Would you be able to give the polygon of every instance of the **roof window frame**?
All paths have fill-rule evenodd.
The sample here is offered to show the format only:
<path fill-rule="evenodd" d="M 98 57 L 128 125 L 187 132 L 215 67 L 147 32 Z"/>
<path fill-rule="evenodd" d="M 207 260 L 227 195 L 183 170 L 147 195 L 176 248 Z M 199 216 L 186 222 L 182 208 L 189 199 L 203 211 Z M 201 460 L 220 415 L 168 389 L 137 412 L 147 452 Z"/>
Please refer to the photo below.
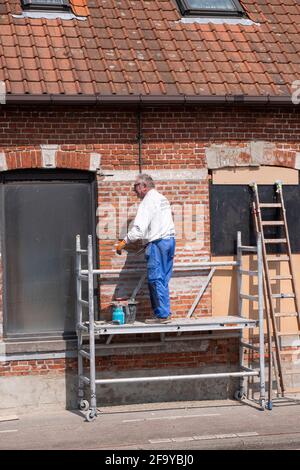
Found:
<path fill-rule="evenodd" d="M 71 11 L 71 5 L 69 0 L 60 0 L 60 3 L 55 4 L 47 3 L 47 0 L 21 0 L 22 7 L 24 11 L 44 11 L 55 12 L 59 11 L 63 12 L 67 12 Z"/>
<path fill-rule="evenodd" d="M 234 5 L 235 9 L 236 10 L 214 9 L 192 8 L 190 5 L 189 0 L 176 0 L 182 16 L 187 17 L 205 17 L 236 18 L 247 17 L 246 13 L 239 1 L 240 0 L 231 0 Z"/>

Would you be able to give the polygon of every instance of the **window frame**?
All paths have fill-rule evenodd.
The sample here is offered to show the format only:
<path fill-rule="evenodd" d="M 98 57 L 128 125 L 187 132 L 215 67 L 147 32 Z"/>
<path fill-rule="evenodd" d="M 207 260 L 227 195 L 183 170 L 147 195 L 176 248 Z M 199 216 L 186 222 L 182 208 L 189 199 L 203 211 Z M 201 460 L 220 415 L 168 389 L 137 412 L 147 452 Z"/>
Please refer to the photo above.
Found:
<path fill-rule="evenodd" d="M 96 213 L 98 197 L 97 179 L 95 173 L 87 170 L 59 169 L 18 169 L 8 171 L 0 172 L 0 248 L 2 255 L 2 281 L 3 337 L 3 341 L 8 342 L 28 341 L 41 342 L 51 339 L 55 341 L 68 340 L 73 340 L 76 336 L 76 331 L 36 332 L 9 332 L 9 310 L 7 302 L 7 294 L 8 284 L 6 264 L 7 262 L 7 250 L 6 243 L 7 227 L 5 221 L 5 185 L 13 183 L 22 183 L 30 186 L 32 182 L 51 185 L 52 182 L 60 182 L 64 184 L 81 183 L 85 183 L 90 185 L 91 197 L 90 213 L 93 239 L 93 262 L 96 268 L 99 268 L 98 241 L 96 236 L 97 218 Z M 99 316 L 98 287 L 98 281 L 95 284 L 95 310 L 97 320 Z"/>
<path fill-rule="evenodd" d="M 47 0 L 21 0 L 22 4 L 22 7 L 24 11 L 69 11 L 71 10 L 71 6 L 69 0 L 60 0 L 61 4 L 51 4 L 47 3 Z"/>
<path fill-rule="evenodd" d="M 188 0 L 177 0 L 178 5 L 182 16 L 195 17 L 195 16 L 202 17 L 224 17 L 228 18 L 229 17 L 234 18 L 241 17 L 245 17 L 246 13 L 242 6 L 238 0 L 231 0 L 235 6 L 236 10 L 230 10 L 232 11 L 221 9 L 216 9 L 212 10 L 212 9 L 191 8 Z"/>

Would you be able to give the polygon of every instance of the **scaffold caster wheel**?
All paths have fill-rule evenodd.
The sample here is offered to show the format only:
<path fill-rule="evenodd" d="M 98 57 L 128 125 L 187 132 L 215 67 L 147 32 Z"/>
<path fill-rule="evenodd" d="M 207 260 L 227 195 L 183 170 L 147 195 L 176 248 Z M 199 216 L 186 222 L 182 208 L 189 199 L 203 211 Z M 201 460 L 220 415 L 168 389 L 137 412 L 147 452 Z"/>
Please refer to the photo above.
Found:
<path fill-rule="evenodd" d="M 82 411 L 87 411 L 89 408 L 89 402 L 86 400 L 82 399 L 81 401 L 80 399 L 79 405 L 79 409 Z"/>
<path fill-rule="evenodd" d="M 242 391 L 241 393 L 241 390 L 237 390 L 234 394 L 234 398 L 239 401 L 245 399 L 245 395 Z"/>
<path fill-rule="evenodd" d="M 86 416 L 86 420 L 89 422 L 91 422 L 95 420 L 97 415 L 97 412 L 92 410 L 89 410 Z"/>
<path fill-rule="evenodd" d="M 273 401 L 268 401 L 267 404 L 267 409 L 271 411 L 273 407 L 272 402 Z"/>

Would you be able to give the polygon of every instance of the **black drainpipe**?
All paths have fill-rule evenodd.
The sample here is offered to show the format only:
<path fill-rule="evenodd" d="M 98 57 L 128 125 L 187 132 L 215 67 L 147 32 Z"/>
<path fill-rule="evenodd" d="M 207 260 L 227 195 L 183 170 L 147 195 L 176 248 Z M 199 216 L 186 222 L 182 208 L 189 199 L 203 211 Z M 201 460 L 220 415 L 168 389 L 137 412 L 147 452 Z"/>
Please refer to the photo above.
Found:
<path fill-rule="evenodd" d="M 143 139 L 141 127 L 142 127 L 142 113 L 140 108 L 139 107 L 137 114 L 137 131 L 138 153 L 138 157 L 139 173 L 142 173 L 142 163 L 143 165 L 142 158 L 142 139 Z"/>

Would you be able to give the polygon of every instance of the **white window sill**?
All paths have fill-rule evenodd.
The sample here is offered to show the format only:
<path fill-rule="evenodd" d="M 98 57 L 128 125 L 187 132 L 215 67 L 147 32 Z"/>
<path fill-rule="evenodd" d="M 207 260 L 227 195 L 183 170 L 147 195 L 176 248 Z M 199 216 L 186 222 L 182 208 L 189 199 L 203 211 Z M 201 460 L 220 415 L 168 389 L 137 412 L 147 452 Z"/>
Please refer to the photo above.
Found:
<path fill-rule="evenodd" d="M 15 18 L 20 19 L 27 18 L 38 19 L 42 18 L 51 19 L 55 19 L 59 18 L 65 20 L 70 20 L 74 19 L 82 21 L 87 20 L 87 17 L 77 16 L 72 13 L 66 12 L 57 11 L 59 12 L 36 11 L 24 11 L 21 15 L 17 15 L 13 14 L 12 16 Z"/>
<path fill-rule="evenodd" d="M 248 26 L 257 25 L 255 26 L 260 26 L 260 24 L 256 23 L 251 20 L 244 18 L 233 18 L 207 17 L 185 17 L 187 18 L 182 18 L 178 21 L 176 22 L 181 23 L 190 24 L 195 23 L 202 24 L 206 24 L 210 23 L 215 24 L 231 24 L 236 25 L 236 24 Z"/>

